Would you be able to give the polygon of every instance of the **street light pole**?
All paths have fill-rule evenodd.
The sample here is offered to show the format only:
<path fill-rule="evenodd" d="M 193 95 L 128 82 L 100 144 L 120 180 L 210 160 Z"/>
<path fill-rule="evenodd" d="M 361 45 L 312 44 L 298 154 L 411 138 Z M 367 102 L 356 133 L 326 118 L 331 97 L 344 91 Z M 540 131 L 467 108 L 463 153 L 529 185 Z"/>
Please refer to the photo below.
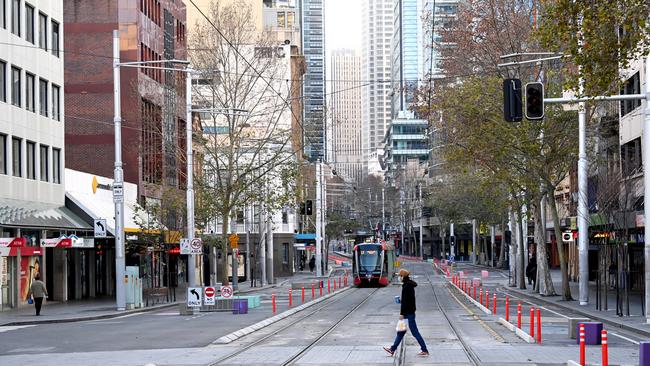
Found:
<path fill-rule="evenodd" d="M 187 190 L 186 194 L 187 214 L 187 238 L 191 241 L 194 237 L 194 201 L 193 178 L 193 144 L 192 93 L 192 70 L 187 68 L 186 73 L 186 129 L 187 181 L 186 186 Z M 188 258 L 188 283 L 190 287 L 196 286 L 196 254 L 190 254 Z"/>
<path fill-rule="evenodd" d="M 120 76 L 120 41 L 119 30 L 113 30 L 113 67 L 114 89 L 114 128 L 115 154 L 114 171 L 113 194 L 113 200 L 115 208 L 115 254 L 116 286 L 115 290 L 116 296 L 116 306 L 118 311 L 123 311 L 126 307 L 126 303 L 124 279 L 125 274 L 124 211 L 123 180 L 123 176 L 121 146 L 121 102 L 120 97 L 121 93 Z"/>
<path fill-rule="evenodd" d="M 579 102 L 579 149 L 578 172 L 578 234 L 579 272 L 579 301 L 580 305 L 587 305 L 589 300 L 588 275 L 589 275 L 588 260 L 588 230 L 587 221 L 588 217 L 587 196 L 587 174 L 586 135 L 586 113 L 585 108 L 586 106 L 584 102 Z"/>
<path fill-rule="evenodd" d="M 645 289 L 645 310 L 646 322 L 650 323 L 650 233 L 650 142 L 650 56 L 647 56 L 645 64 L 645 114 L 643 134 L 642 150 L 644 177 L 644 235 Z"/>
<path fill-rule="evenodd" d="M 321 173 L 322 169 L 320 159 L 316 164 L 316 259 L 316 276 L 319 277 L 323 275 L 322 268 L 322 226 L 321 228 L 322 220 L 322 214 L 321 210 L 322 204 L 321 199 L 322 201 L 321 190 L 322 180 Z"/>

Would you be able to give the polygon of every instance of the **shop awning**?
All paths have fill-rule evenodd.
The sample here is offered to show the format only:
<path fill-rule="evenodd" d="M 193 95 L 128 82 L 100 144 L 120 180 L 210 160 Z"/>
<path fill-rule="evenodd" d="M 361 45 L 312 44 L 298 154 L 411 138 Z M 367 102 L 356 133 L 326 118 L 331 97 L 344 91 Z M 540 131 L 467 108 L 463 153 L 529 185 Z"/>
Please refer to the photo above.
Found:
<path fill-rule="evenodd" d="M 89 225 L 67 208 L 63 206 L 38 202 L 9 199 L 0 199 L 0 225 L 8 227 L 48 229 L 55 230 L 92 230 L 92 226 Z"/>
<path fill-rule="evenodd" d="M 73 192 L 67 191 L 66 196 L 67 200 L 76 206 L 91 218 L 91 220 L 98 219 L 106 219 L 107 229 L 111 236 L 115 236 L 115 222 L 114 215 L 115 211 L 112 199 L 105 199 L 100 196 L 78 192 Z M 143 216 L 144 210 L 136 203 L 128 202 L 124 202 L 124 224 L 125 232 L 129 232 L 133 233 L 142 231 L 142 227 L 159 227 L 160 225 L 155 225 L 152 219 Z"/>

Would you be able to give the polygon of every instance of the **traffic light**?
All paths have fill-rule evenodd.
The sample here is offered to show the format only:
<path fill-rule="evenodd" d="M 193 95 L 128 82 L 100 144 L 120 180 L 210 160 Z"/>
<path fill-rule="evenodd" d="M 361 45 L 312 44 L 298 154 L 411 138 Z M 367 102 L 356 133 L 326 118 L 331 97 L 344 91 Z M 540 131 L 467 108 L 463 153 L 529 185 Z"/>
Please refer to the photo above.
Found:
<path fill-rule="evenodd" d="M 304 202 L 301 202 L 300 205 L 300 215 L 305 215 L 306 211 L 306 206 Z"/>
<path fill-rule="evenodd" d="M 310 216 L 312 215 L 312 211 L 313 207 L 312 200 L 307 200 L 306 203 L 306 215 Z"/>
<path fill-rule="evenodd" d="M 504 119 L 508 122 L 519 122 L 523 120 L 522 107 L 522 100 L 521 79 L 505 79 L 503 82 L 504 110 Z"/>
<path fill-rule="evenodd" d="M 544 116 L 544 88 L 542 83 L 538 82 L 533 82 L 531 83 L 527 83 L 525 87 L 526 93 L 526 118 L 530 120 L 541 120 Z"/>

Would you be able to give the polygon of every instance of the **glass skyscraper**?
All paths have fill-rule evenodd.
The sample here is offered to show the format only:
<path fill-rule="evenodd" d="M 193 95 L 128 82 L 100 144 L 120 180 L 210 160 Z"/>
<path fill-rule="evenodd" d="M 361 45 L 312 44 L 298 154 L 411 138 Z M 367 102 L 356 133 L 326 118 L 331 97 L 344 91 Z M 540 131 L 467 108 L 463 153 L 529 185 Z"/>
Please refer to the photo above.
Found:
<path fill-rule="evenodd" d="M 303 86 L 303 143 L 305 155 L 312 161 L 324 158 L 326 145 L 324 107 L 325 103 L 324 56 L 324 17 L 323 0 L 301 0 L 299 6 L 301 13 L 302 51 L 305 58 L 306 69 Z"/>

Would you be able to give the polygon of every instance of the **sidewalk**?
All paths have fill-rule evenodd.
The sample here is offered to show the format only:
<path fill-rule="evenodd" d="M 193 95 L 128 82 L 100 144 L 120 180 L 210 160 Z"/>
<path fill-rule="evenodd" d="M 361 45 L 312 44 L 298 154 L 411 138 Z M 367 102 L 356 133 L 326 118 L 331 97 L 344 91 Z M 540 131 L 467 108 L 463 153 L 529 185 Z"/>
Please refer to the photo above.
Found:
<path fill-rule="evenodd" d="M 114 298 L 106 298 L 61 302 L 44 301 L 40 316 L 35 316 L 34 306 L 23 306 L 18 308 L 0 312 L 0 326 L 7 326 L 73 322 L 113 318 L 124 316 L 136 313 L 153 311 L 173 307 L 185 302 L 186 294 L 185 287 L 178 287 L 176 294 L 176 301 L 132 310 L 117 311 Z M 235 293 L 242 294 L 260 292 L 271 288 L 282 287 L 294 281 L 299 281 L 314 276 L 308 272 L 298 272 L 292 277 L 276 277 L 276 284 L 254 287 L 250 287 L 250 281 L 246 281 L 239 284 L 239 290 Z"/>
<path fill-rule="evenodd" d="M 596 282 L 589 282 L 589 304 L 583 306 L 579 305 L 578 297 L 579 295 L 579 286 L 577 282 L 570 282 L 570 284 L 573 301 L 564 301 L 560 295 L 554 296 L 542 296 L 532 291 L 533 286 L 526 283 L 527 290 L 522 290 L 517 287 L 509 287 L 507 279 L 498 278 L 499 284 L 503 286 L 504 290 L 512 292 L 529 298 L 534 299 L 538 302 L 558 307 L 569 311 L 577 315 L 599 321 L 609 325 L 617 327 L 641 334 L 646 337 L 650 337 L 650 327 L 642 313 L 641 303 L 642 299 L 640 294 L 630 294 L 630 316 L 616 316 L 616 295 L 615 290 L 608 290 L 608 310 L 596 310 Z M 561 280 L 561 271 L 553 269 L 551 275 L 556 293 L 560 293 L 562 289 Z M 490 278 L 486 281 L 486 284 L 494 283 L 495 276 L 491 276 L 495 268 L 482 266 L 475 266 L 490 271 Z M 623 313 L 626 314 L 625 308 Z"/>

